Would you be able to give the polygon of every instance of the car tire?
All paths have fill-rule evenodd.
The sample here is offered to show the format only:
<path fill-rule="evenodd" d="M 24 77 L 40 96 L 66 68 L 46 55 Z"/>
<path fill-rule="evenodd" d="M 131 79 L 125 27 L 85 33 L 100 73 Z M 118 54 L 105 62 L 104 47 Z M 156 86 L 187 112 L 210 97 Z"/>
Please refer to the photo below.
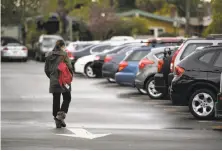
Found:
<path fill-rule="evenodd" d="M 111 78 L 107 78 L 107 81 L 110 83 L 116 83 L 115 80 L 116 79 Z"/>
<path fill-rule="evenodd" d="M 198 119 L 202 120 L 213 119 L 214 115 L 215 105 L 214 106 L 216 99 L 216 94 L 214 94 L 211 90 L 205 89 L 199 89 L 194 91 L 189 99 L 189 109 L 192 115 Z M 205 109 L 205 113 L 203 113 L 204 111 Z M 199 102 L 199 106 L 198 104 Z"/>
<path fill-rule="evenodd" d="M 40 62 L 44 62 L 45 60 L 44 56 L 41 54 L 40 55 L 39 60 Z"/>
<path fill-rule="evenodd" d="M 25 58 L 21 61 L 26 62 L 27 62 L 28 58 Z"/>
<path fill-rule="evenodd" d="M 39 61 L 39 57 L 37 52 L 35 52 L 35 57 L 34 57 L 36 61 Z"/>
<path fill-rule="evenodd" d="M 89 78 L 96 78 L 96 75 L 93 71 L 92 66 L 91 68 L 91 63 L 90 63 L 86 64 L 86 65 L 84 69 L 85 75 Z"/>
<path fill-rule="evenodd" d="M 147 95 L 147 91 L 143 89 L 137 88 L 138 92 L 143 95 Z"/>
<path fill-rule="evenodd" d="M 147 92 L 147 95 L 152 99 L 160 99 L 164 97 L 164 94 L 162 93 L 157 92 L 155 89 L 154 81 L 154 77 L 150 77 L 152 78 L 149 78 L 149 81 L 148 79 L 145 85 L 145 88 Z"/>

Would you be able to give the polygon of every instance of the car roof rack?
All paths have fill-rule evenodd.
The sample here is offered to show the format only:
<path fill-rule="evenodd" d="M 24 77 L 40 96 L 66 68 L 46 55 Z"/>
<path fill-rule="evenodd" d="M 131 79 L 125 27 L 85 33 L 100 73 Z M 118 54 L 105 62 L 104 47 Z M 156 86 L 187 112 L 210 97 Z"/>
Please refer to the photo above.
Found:
<path fill-rule="evenodd" d="M 206 39 L 220 40 L 222 39 L 222 34 L 211 34 L 207 36 Z"/>

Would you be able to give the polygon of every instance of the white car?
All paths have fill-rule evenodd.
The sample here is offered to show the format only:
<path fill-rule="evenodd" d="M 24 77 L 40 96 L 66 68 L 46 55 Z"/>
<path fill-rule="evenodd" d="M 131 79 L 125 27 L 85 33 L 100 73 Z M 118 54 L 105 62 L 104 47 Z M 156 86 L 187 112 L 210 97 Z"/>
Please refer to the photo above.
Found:
<path fill-rule="evenodd" d="M 28 51 L 27 47 L 23 46 L 20 42 L 13 38 L 9 37 L 1 37 L 1 58 L 4 59 L 20 59 L 24 61 L 27 61 L 28 57 Z"/>
<path fill-rule="evenodd" d="M 87 77 L 93 78 L 97 76 L 94 74 L 92 69 L 90 65 L 91 65 L 91 64 L 94 60 L 96 56 L 96 54 L 99 54 L 100 53 L 109 51 L 113 48 L 122 44 L 124 44 L 124 42 L 119 42 L 109 43 L 105 42 L 105 43 L 97 45 L 92 48 L 91 49 L 90 51 L 91 55 L 89 55 L 79 58 L 76 62 L 74 66 L 75 70 L 76 73 L 80 73 L 86 75 L 87 75 Z"/>

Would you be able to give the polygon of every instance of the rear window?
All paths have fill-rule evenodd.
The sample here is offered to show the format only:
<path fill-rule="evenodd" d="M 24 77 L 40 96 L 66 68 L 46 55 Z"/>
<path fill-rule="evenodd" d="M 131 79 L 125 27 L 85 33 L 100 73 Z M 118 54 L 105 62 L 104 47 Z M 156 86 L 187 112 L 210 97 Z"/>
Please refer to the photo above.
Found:
<path fill-rule="evenodd" d="M 139 61 L 148 54 L 149 51 L 143 51 L 145 50 L 141 51 L 143 50 L 139 51 L 140 50 L 136 51 L 133 51 L 126 59 L 126 61 Z"/>
<path fill-rule="evenodd" d="M 180 59 L 182 60 L 183 59 L 196 50 L 197 47 L 204 46 L 212 45 L 214 43 L 191 43 L 190 45 L 189 43 L 183 52 Z"/>
<path fill-rule="evenodd" d="M 110 49 L 114 47 L 115 46 L 107 45 L 104 45 L 96 47 L 91 50 L 91 53 L 97 53 L 102 52 L 106 49 Z"/>
<path fill-rule="evenodd" d="M 177 51 L 179 47 L 175 47 L 173 48 L 169 49 L 171 50 L 167 49 L 167 56 L 169 56 L 169 52 L 168 54 L 169 50 L 171 53 L 171 55 L 175 53 L 176 49 Z M 163 59 L 164 57 L 164 52 L 160 52 L 154 55 L 159 59 Z"/>
<path fill-rule="evenodd" d="M 125 46 L 122 46 L 120 47 L 115 48 L 111 51 L 106 53 L 109 54 L 116 53 L 120 51 L 125 48 Z"/>
<path fill-rule="evenodd" d="M 17 40 L 13 38 L 1 38 L 1 45 L 4 46 L 8 45 L 13 44 L 21 45 L 21 43 Z"/>
<path fill-rule="evenodd" d="M 162 52 L 160 53 L 155 54 L 155 55 L 158 59 L 162 59 L 164 57 L 164 53 Z"/>
<path fill-rule="evenodd" d="M 221 51 L 217 59 L 214 64 L 215 67 L 219 67 L 222 68 L 222 53 Z"/>
<path fill-rule="evenodd" d="M 200 57 L 199 60 L 204 63 L 209 64 L 214 55 L 215 52 L 211 52 L 207 53 Z"/>
<path fill-rule="evenodd" d="M 85 48 L 91 45 L 92 44 L 79 44 L 77 45 L 76 45 L 75 49 L 78 50 Z M 74 46 L 75 46 L 75 45 L 74 44 Z"/>

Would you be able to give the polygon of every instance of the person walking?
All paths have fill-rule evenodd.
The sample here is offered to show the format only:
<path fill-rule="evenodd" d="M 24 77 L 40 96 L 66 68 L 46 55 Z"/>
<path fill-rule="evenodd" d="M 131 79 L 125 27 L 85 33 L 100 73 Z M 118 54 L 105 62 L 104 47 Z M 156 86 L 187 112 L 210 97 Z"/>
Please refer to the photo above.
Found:
<path fill-rule="evenodd" d="M 44 68 L 46 76 L 50 79 L 49 89 L 49 93 L 52 93 L 53 97 L 53 110 L 52 112 L 55 122 L 57 128 L 66 127 L 66 124 L 64 120 L 66 117 L 67 112 L 68 114 L 69 105 L 71 101 L 71 82 L 68 84 L 61 84 L 62 78 L 61 80 L 61 75 L 60 66 L 61 62 L 65 63 L 68 69 L 68 73 L 69 71 L 72 79 L 73 75 L 73 74 L 71 62 L 65 50 L 65 44 L 63 40 L 58 40 L 52 52 L 50 52 L 46 55 L 45 68 Z M 60 101 L 61 93 L 63 96 L 63 102 L 60 108 Z"/>

